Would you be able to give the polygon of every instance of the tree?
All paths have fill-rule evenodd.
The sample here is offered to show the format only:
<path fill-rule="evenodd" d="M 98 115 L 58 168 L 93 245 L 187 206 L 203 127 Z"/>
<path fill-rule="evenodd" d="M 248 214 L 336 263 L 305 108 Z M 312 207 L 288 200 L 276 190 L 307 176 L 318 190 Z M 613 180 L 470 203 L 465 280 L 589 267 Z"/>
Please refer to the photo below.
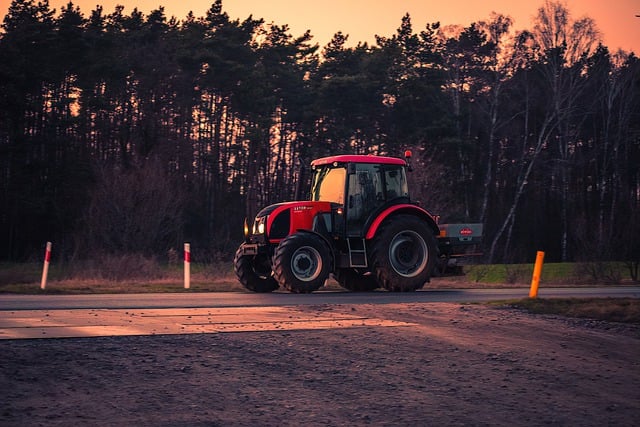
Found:
<path fill-rule="evenodd" d="M 454 34 L 445 37 L 444 60 L 447 73 L 447 81 L 445 85 L 445 91 L 450 97 L 455 130 L 453 134 L 449 139 L 447 149 L 450 153 L 450 165 L 456 165 L 458 169 L 457 180 L 458 194 L 464 199 L 464 216 L 467 220 L 471 218 L 473 209 L 471 195 L 474 191 L 475 173 L 474 169 L 471 165 L 479 149 L 476 138 L 472 133 L 472 116 L 470 108 L 483 94 L 486 89 L 487 75 L 491 64 L 494 59 L 496 47 L 495 42 L 487 39 L 487 35 L 480 28 L 477 24 L 473 23 L 468 27 L 461 30 L 457 29 L 449 29 Z"/>
<path fill-rule="evenodd" d="M 183 237 L 213 254 L 234 252 L 243 216 L 253 216 L 261 206 L 295 197 L 308 179 L 299 168 L 316 157 L 343 152 L 401 155 L 403 149 L 413 148 L 416 169 L 413 193 L 448 221 L 484 220 L 488 251 L 494 260 L 523 261 L 533 249 L 546 248 L 549 259 L 580 259 L 590 252 L 609 257 L 633 258 L 634 245 L 615 235 L 640 208 L 638 60 L 634 54 L 610 53 L 605 45 L 596 47 L 597 33 L 591 19 L 572 21 L 564 4 L 544 2 L 532 29 L 512 36 L 510 18 L 493 14 L 487 20 L 451 30 L 435 22 L 415 32 L 409 15 L 402 16 L 398 29 L 390 36 L 378 35 L 374 45 L 345 46 L 348 36 L 338 32 L 321 53 L 310 32 L 294 36 L 287 25 L 267 24 L 261 19 L 231 20 L 219 0 L 215 0 L 204 17 L 167 18 L 161 7 L 146 15 L 137 9 L 126 15 L 122 5 L 107 13 L 98 5 L 87 17 L 70 1 L 56 14 L 45 1 L 12 0 L 0 36 L 0 259 L 24 259 L 39 251 L 43 240 L 55 240 L 66 256 L 73 255 L 74 244 L 67 236 L 78 236 L 91 221 L 91 234 L 77 240 L 77 249 L 98 245 L 103 251 L 127 250 L 158 254 Z M 115 214 L 108 200 L 142 215 L 152 214 L 138 206 L 156 203 L 172 222 L 163 238 L 140 237 L 142 247 L 118 233 L 118 220 L 133 236 L 146 226 L 163 227 L 156 217 L 144 225 Z M 106 229 L 93 223 L 91 213 L 104 219 Z M 597 243 L 597 251 L 588 251 L 584 241 Z M 163 196 L 145 194 L 163 188 Z"/>
<path fill-rule="evenodd" d="M 56 227 L 47 212 L 52 194 L 49 186 L 50 168 L 55 168 L 55 164 L 48 163 L 47 155 L 51 152 L 55 142 L 47 139 L 45 127 L 50 125 L 47 114 L 50 83 L 55 80 L 52 66 L 53 44 L 55 33 L 54 11 L 49 8 L 48 1 L 38 2 L 27 0 L 17 0 L 11 3 L 2 25 L 3 33 L 0 42 L 0 139 L 2 178 L 0 202 L 3 207 L 3 213 L 0 218 L 3 243 L 0 256 L 21 259 L 29 255 L 26 247 L 36 246 L 39 236 Z"/>
<path fill-rule="evenodd" d="M 388 136 L 389 142 L 400 146 L 394 149 L 398 151 L 404 146 L 433 145 L 438 141 L 451 135 L 453 124 L 448 100 L 442 90 L 445 80 L 442 54 L 443 47 L 437 35 L 440 27 L 440 23 L 427 24 L 425 28 L 416 35 L 413 31 L 409 14 L 403 17 L 401 25 L 392 38 L 377 37 L 377 41 L 386 59 L 388 76 L 383 95 L 383 103 L 388 109 L 388 123 L 384 131 Z"/>
<path fill-rule="evenodd" d="M 475 105 L 478 106 L 482 115 L 478 123 L 486 123 L 486 155 L 487 159 L 483 185 L 483 193 L 480 210 L 479 219 L 483 224 L 486 220 L 492 193 L 491 185 L 495 180 L 495 172 L 498 148 L 497 146 L 500 128 L 509 120 L 503 113 L 503 103 L 508 101 L 504 99 L 503 86 L 515 74 L 517 67 L 517 60 L 516 49 L 507 45 L 512 22 L 511 18 L 502 15 L 492 14 L 490 21 L 480 23 L 479 27 L 487 34 L 488 41 L 494 47 L 488 51 L 489 58 L 484 81 L 480 83 L 486 96 L 479 97 Z"/>
<path fill-rule="evenodd" d="M 559 179 L 559 192 L 561 231 L 561 260 L 566 261 L 569 255 L 568 250 L 569 217 L 570 213 L 569 186 L 573 164 L 576 143 L 579 138 L 577 131 L 582 125 L 586 117 L 580 109 L 578 100 L 587 86 L 584 77 L 587 61 L 597 43 L 597 31 L 591 18 L 584 18 L 577 21 L 571 21 L 569 12 L 562 3 L 546 0 L 538 12 L 532 34 L 541 54 L 539 70 L 546 85 L 550 104 L 558 124 L 555 139 L 558 156 L 552 174 Z"/>

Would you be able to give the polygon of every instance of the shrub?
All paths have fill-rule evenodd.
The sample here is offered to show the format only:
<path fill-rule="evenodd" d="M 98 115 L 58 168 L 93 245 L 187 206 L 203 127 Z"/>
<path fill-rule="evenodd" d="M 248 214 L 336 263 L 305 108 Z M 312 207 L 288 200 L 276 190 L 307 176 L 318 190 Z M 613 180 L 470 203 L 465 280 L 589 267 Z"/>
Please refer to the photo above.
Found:
<path fill-rule="evenodd" d="M 155 280 L 165 278 L 167 273 L 158 262 L 155 257 L 148 257 L 141 254 L 132 254 L 116 255 L 106 254 L 90 260 L 80 260 L 66 266 L 64 270 L 64 275 L 69 279 L 91 279 L 115 281 L 134 280 Z"/>

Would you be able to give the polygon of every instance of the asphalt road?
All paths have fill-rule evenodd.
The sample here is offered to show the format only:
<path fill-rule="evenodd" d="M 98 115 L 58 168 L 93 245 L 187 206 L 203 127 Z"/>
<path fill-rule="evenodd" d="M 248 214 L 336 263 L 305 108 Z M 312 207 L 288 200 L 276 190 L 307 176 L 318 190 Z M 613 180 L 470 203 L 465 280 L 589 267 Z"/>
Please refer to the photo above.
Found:
<path fill-rule="evenodd" d="M 410 293 L 368 292 L 358 293 L 327 291 L 304 295 L 285 293 L 260 294 L 237 292 L 215 293 L 167 293 L 72 295 L 0 295 L 0 340 L 44 338 L 89 337 L 133 335 L 164 335 L 204 333 L 352 327 L 357 326 L 390 326 L 397 326 L 397 322 L 373 317 L 327 315 L 327 309 L 331 307 L 348 306 L 355 310 L 355 306 L 396 304 L 396 308 L 405 304 L 426 303 L 461 303 L 523 298 L 528 296 L 528 288 L 511 289 L 464 289 L 426 290 Z M 607 287 L 603 288 L 546 288 L 538 293 L 540 297 L 640 297 L 640 287 Z"/>
<path fill-rule="evenodd" d="M 0 295 L 0 311 L 23 310 L 97 309 L 192 308 L 253 307 L 268 307 L 329 304 L 376 304 L 440 302 L 463 303 L 522 298 L 528 297 L 529 289 L 525 288 L 513 289 L 464 289 L 424 290 L 408 293 L 371 292 L 365 293 L 355 293 L 335 291 L 306 294 L 275 293 L 265 294 L 227 292 L 219 293 L 168 293 L 122 294 L 61 295 Z M 625 286 L 623 287 L 571 288 L 545 288 L 539 290 L 538 297 L 543 298 L 578 297 L 626 297 L 640 298 L 640 286 Z"/>

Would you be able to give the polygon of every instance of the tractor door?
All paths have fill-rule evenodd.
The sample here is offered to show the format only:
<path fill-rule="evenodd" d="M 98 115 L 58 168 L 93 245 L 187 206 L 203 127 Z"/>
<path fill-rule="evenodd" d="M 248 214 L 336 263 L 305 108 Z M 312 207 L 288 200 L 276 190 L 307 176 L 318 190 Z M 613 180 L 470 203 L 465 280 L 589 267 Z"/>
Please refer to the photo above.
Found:
<path fill-rule="evenodd" d="M 347 191 L 348 199 L 346 204 L 347 232 L 347 236 L 355 237 L 364 235 L 364 226 L 371 213 L 384 203 L 383 188 L 379 169 L 379 165 L 362 163 L 363 164 L 351 164 L 349 170 Z"/>
<path fill-rule="evenodd" d="M 346 209 L 347 227 L 347 236 L 352 237 L 364 236 L 364 227 L 372 214 L 384 205 L 392 203 L 399 197 L 408 199 L 408 189 L 404 167 L 396 165 L 358 163 L 350 165 L 348 177 Z"/>

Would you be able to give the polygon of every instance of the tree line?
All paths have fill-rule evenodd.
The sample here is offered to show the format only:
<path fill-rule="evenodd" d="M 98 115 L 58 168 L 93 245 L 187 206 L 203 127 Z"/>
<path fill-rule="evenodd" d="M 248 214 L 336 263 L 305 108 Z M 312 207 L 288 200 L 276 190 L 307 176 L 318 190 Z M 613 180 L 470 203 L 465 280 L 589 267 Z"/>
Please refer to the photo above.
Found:
<path fill-rule="evenodd" d="M 57 13 L 46 1 L 13 0 L 3 21 L 0 46 L 0 260 L 22 260 L 39 256 L 45 241 L 55 241 L 58 254 L 66 259 L 91 257 L 99 253 L 133 253 L 160 257 L 187 241 L 209 257 L 227 258 L 240 243 L 243 218 L 253 216 L 263 206 L 292 198 L 309 183 L 305 168 L 313 158 L 342 153 L 400 155 L 408 148 L 414 151 L 413 195 L 444 222 L 483 222 L 485 230 L 485 252 L 490 262 L 529 262 L 536 250 L 545 250 L 549 261 L 640 259 L 640 64 L 634 53 L 612 52 L 599 41 L 597 28 L 592 18 L 573 19 L 564 3 L 545 0 L 528 30 L 514 32 L 512 18 L 498 13 L 466 27 L 430 23 L 416 32 L 409 15 L 402 16 L 396 33 L 348 47 L 348 35 L 338 31 L 327 45 L 319 47 L 310 32 L 292 36 L 287 25 L 270 24 L 251 16 L 243 20 L 230 19 L 220 0 L 215 0 L 205 16 L 167 17 L 162 6 L 146 15 L 135 9 L 128 15 L 120 5 L 110 12 L 97 5 L 87 16 L 71 1 Z"/>

